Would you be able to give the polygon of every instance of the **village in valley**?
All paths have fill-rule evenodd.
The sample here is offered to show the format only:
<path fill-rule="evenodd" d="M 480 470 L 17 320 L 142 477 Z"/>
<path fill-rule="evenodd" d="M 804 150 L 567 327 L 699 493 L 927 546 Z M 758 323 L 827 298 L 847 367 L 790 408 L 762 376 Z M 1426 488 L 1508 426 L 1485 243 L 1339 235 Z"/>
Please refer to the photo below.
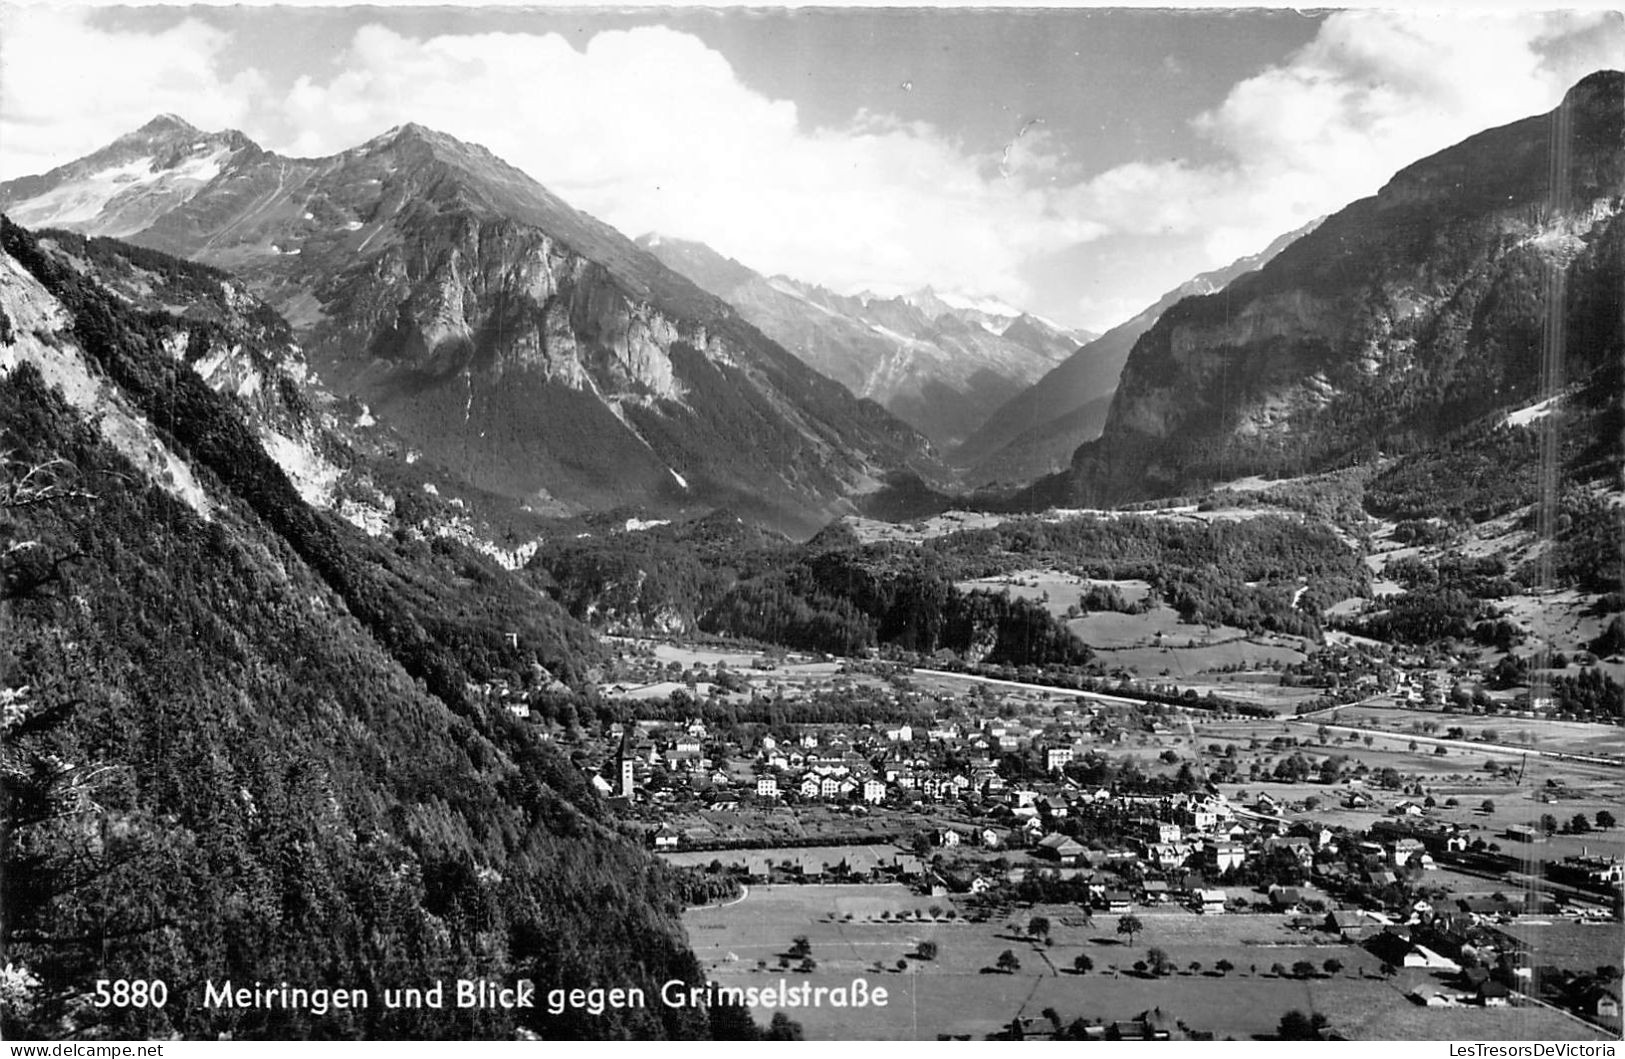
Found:
<path fill-rule="evenodd" d="M 1159 1039 L 1532 1037 L 1595 1039 L 1619 1034 L 1621 864 L 1616 813 L 1625 798 L 1622 728 L 1560 719 L 1527 695 L 1472 693 L 1435 658 L 1371 657 L 1357 642 L 1320 649 L 1312 665 L 1335 668 L 1363 697 L 1331 707 L 1307 692 L 1269 705 L 1122 675 L 1110 690 L 1085 690 L 1012 669 L 956 672 L 877 657 L 846 659 L 737 644 L 610 637 L 619 659 L 600 687 L 604 709 L 534 722 L 566 749 L 621 820 L 683 876 L 690 939 L 710 978 L 725 986 L 763 985 L 775 974 L 831 985 L 866 976 L 895 998 L 886 1009 L 793 1011 L 809 1037 Z M 1221 688 L 1245 694 L 1247 673 L 1230 674 Z"/>

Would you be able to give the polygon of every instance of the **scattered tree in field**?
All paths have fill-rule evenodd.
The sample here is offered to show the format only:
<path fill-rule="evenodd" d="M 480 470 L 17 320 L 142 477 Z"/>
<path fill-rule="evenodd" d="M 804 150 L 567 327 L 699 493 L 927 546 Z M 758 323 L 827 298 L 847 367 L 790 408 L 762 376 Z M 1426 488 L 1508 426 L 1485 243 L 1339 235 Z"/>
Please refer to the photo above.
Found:
<path fill-rule="evenodd" d="M 1327 1023 L 1327 1017 L 1319 1012 L 1307 1017 L 1299 1010 L 1293 1010 L 1283 1015 L 1278 1026 L 1277 1036 L 1283 1040 L 1293 1040 L 1300 1041 L 1321 1039 L 1321 1031 Z"/>
<path fill-rule="evenodd" d="M 809 956 L 802 960 L 799 969 L 802 973 L 812 973 L 818 968 L 815 960 Z"/>
<path fill-rule="evenodd" d="M 900 958 L 895 962 L 896 969 L 900 972 L 906 970 L 908 966 L 907 958 Z"/>
<path fill-rule="evenodd" d="M 1051 930 L 1050 920 L 1044 916 L 1033 916 L 1027 924 L 1027 934 L 1034 939 L 1048 938 Z"/>
<path fill-rule="evenodd" d="M 938 942 L 927 940 L 919 943 L 916 950 L 918 957 L 923 960 L 934 960 L 937 956 L 939 952 Z"/>
<path fill-rule="evenodd" d="M 1144 930 L 1144 924 L 1138 917 L 1132 914 L 1128 914 L 1120 917 L 1117 924 L 1117 933 L 1128 936 L 1128 944 L 1132 946 L 1136 934 Z"/>
<path fill-rule="evenodd" d="M 805 957 L 809 955 L 811 951 L 810 943 L 807 936 L 801 935 L 794 938 L 788 951 L 792 959 Z"/>
<path fill-rule="evenodd" d="M 1085 974 L 1092 970 L 1094 966 L 1092 959 L 1086 954 L 1081 953 L 1074 958 L 1072 966 L 1075 972 L 1080 975 Z"/>
<path fill-rule="evenodd" d="M 1612 813 L 1606 810 L 1601 810 L 1596 813 L 1595 820 L 1597 829 L 1610 829 L 1616 826 L 1616 818 Z"/>
<path fill-rule="evenodd" d="M 1272 965 L 1270 969 L 1271 973 L 1277 977 L 1285 977 L 1287 972 L 1286 966 L 1278 962 Z"/>
<path fill-rule="evenodd" d="M 1300 978 L 1307 978 L 1312 977 L 1316 974 L 1316 969 L 1313 963 L 1308 960 L 1301 960 L 1295 962 L 1292 969 L 1294 976 Z"/>
<path fill-rule="evenodd" d="M 1486 814 L 1494 814 L 1496 806 L 1493 800 L 1489 799 L 1485 799 L 1481 804 L 1480 811 Z"/>
<path fill-rule="evenodd" d="M 942 906 L 933 904 L 929 909 L 929 914 L 932 919 L 936 919 L 941 917 L 943 913 Z"/>
<path fill-rule="evenodd" d="M 1199 974 L 1202 969 L 1202 964 L 1198 961 L 1192 961 L 1188 966 L 1188 970 L 1193 974 Z"/>
<path fill-rule="evenodd" d="M 1005 973 L 1013 973 L 1020 969 L 1021 964 L 1019 959 L 1012 950 L 1006 948 L 998 957 L 995 965 L 998 970 Z"/>
<path fill-rule="evenodd" d="M 1322 966 L 1325 972 L 1329 975 L 1334 975 L 1338 973 L 1343 969 L 1344 965 L 1339 959 L 1334 957 L 1326 960 Z"/>
<path fill-rule="evenodd" d="M 1230 971 L 1234 969 L 1234 964 L 1227 959 L 1221 959 L 1215 963 L 1215 969 L 1222 975 L 1227 975 Z"/>
<path fill-rule="evenodd" d="M 771 1019 L 764 1039 L 776 1041 L 800 1041 L 804 1039 L 803 1027 L 800 1023 L 790 1019 L 782 1012 L 775 1012 Z"/>

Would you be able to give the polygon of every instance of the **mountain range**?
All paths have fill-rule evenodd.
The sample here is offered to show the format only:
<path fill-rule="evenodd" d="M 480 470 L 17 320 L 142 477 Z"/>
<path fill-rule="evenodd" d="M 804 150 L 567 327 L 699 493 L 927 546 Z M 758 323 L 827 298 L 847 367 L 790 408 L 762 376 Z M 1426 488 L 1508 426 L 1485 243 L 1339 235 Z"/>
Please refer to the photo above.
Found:
<path fill-rule="evenodd" d="M 785 353 L 725 303 L 697 287 L 608 226 L 574 208 L 482 148 L 409 124 L 331 157 L 296 160 L 265 151 L 237 132 L 207 134 L 172 116 L 163 116 L 85 158 L 42 175 L 0 184 L 0 209 L 31 224 L 106 234 L 222 268 L 241 278 L 290 322 L 318 376 L 336 392 L 365 401 L 427 458 L 447 467 L 474 488 L 505 496 L 544 516 L 621 506 L 663 511 L 731 506 L 770 523 L 809 533 L 901 468 L 941 481 L 944 473 L 919 433 Z"/>
<path fill-rule="evenodd" d="M 943 296 L 929 288 L 889 299 L 870 294 L 844 295 L 782 275 L 764 276 L 700 243 L 647 234 L 637 241 L 669 266 L 736 307 L 747 320 L 819 372 L 843 384 L 856 395 L 875 400 L 945 450 L 964 440 L 1003 402 L 1034 382 L 1093 335 L 1072 331 L 996 301 Z"/>
<path fill-rule="evenodd" d="M 1191 493 L 1226 479 L 1253 474 L 1294 474 L 1442 444 L 1453 433 L 1581 385 L 1617 404 L 1598 379 L 1617 377 L 1620 359 L 1625 228 L 1618 219 L 1625 196 L 1625 73 L 1603 70 L 1578 82 L 1554 111 L 1480 133 L 1400 171 L 1375 195 L 1351 204 L 1219 292 L 1179 300 L 1134 342 L 1100 437 L 1078 448 L 1069 468 L 1034 488 L 1026 503 L 1106 504 Z"/>
<path fill-rule="evenodd" d="M 1625 440 L 1625 74 L 1607 70 L 1581 80 L 1553 112 L 1488 130 L 1401 170 L 1376 194 L 1176 292 L 1092 342 L 1026 314 L 937 294 L 846 296 L 748 269 L 697 244 L 627 239 L 480 148 L 411 124 L 325 159 L 288 158 L 166 115 L 73 164 L 0 186 L 0 791 L 5 798 L 0 945 L 45 991 L 11 973 L 1 1030 L 43 1037 L 687 1037 L 752 1033 L 736 1007 L 569 1010 L 222 1011 L 199 1003 L 93 1012 L 82 985 L 103 976 L 166 980 L 178 999 L 219 981 L 345 982 L 373 992 L 435 977 L 620 984 L 658 994 L 661 982 L 704 978 L 679 921 L 688 875 L 651 857 L 589 784 L 596 761 L 570 758 L 523 711 L 552 710 L 562 730 L 608 732 L 630 718 L 599 696 L 617 661 L 590 626 L 721 635 L 846 655 L 973 661 L 1105 678 L 1106 667 L 1044 600 L 962 586 L 1038 563 L 1143 584 L 1185 621 L 1314 639 L 1341 602 L 1359 606 L 1360 634 L 1423 651 L 1445 640 L 1524 635 L 1491 601 L 1563 586 L 1619 626 L 1620 471 Z M 1002 511 L 1185 499 L 1258 517 L 1036 517 L 920 540 L 863 541 L 842 516 L 902 481 L 932 505 L 953 504 L 944 457 L 1002 484 L 1040 472 L 1079 438 L 1068 465 L 1019 491 L 985 492 Z M 1444 540 L 1451 563 L 1395 559 L 1438 590 L 1375 598 L 1371 525 L 1393 541 Z M 583 516 L 536 541 L 543 515 Z M 1452 534 L 1499 519 L 1498 536 Z M 1459 630 L 1429 623 L 1455 605 Z M 622 521 L 627 508 L 676 518 Z"/>
<path fill-rule="evenodd" d="M 1078 446 L 1099 436 L 1105 423 L 1112 396 L 1134 343 L 1170 308 L 1187 297 L 1215 293 L 1240 276 L 1260 268 L 1292 242 L 1316 228 L 1318 220 L 1274 240 L 1265 250 L 1189 279 L 1134 316 L 1081 345 L 1042 378 L 993 411 L 977 429 L 949 454 L 951 462 L 962 470 L 964 482 L 973 487 L 1025 482 L 1066 467 Z"/>

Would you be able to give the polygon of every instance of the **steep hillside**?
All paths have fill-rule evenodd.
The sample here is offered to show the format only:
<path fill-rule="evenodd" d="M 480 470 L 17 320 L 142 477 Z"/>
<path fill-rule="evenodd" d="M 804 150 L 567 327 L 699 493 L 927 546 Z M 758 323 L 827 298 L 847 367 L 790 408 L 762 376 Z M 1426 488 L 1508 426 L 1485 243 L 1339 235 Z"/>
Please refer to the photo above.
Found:
<path fill-rule="evenodd" d="M 1098 437 L 1105 423 L 1112 396 L 1134 343 L 1171 307 L 1186 297 L 1216 292 L 1236 278 L 1257 269 L 1318 225 L 1317 221 L 1278 238 L 1258 254 L 1242 258 L 1225 267 L 1196 276 L 1128 320 L 1081 346 L 1042 378 L 994 411 L 952 454 L 951 462 L 964 470 L 964 481 L 974 486 L 1014 485 L 1067 467 L 1078 445 Z"/>
<path fill-rule="evenodd" d="M 729 505 L 789 529 L 808 531 L 902 466 L 940 477 L 921 437 L 873 404 L 861 402 L 781 349 L 735 313 L 601 222 L 574 210 L 529 178 L 479 147 L 409 124 L 332 158 L 288 159 L 249 146 L 231 156 L 213 178 L 130 235 L 133 241 L 227 269 L 285 314 L 326 384 L 379 410 L 414 446 L 473 485 L 549 514 L 634 503 L 672 510 Z M 106 214 L 52 213 L 50 201 L 82 198 L 69 172 L 49 187 L 32 178 L 0 186 L 0 202 L 45 222 L 95 232 L 110 222 Z"/>
<path fill-rule="evenodd" d="M 1574 87 L 1557 111 L 1482 133 L 1399 172 L 1378 194 L 1343 209 L 1264 266 L 1213 295 L 1186 299 L 1165 313 L 1133 347 L 1101 438 L 1079 449 L 1069 472 L 1036 491 L 1045 499 L 1097 503 L 1190 492 L 1200 484 L 1251 473 L 1302 472 L 1375 454 L 1423 448 L 1488 414 L 1533 403 L 1616 362 L 1621 355 L 1621 300 L 1625 234 L 1618 217 L 1625 185 L 1625 73 L 1595 73 Z"/>
<path fill-rule="evenodd" d="M 0 231 L 0 685 L 4 806 L 3 945 L 12 966 L 3 1018 L 7 1037 L 511 1037 L 524 1028 L 550 1036 L 694 1035 L 708 1032 L 704 1017 L 661 1008 L 593 1016 L 493 1010 L 218 1008 L 202 1004 L 205 981 L 381 989 L 467 976 L 538 983 L 617 981 L 653 988 L 670 976 L 698 979 L 667 873 L 616 830 L 580 773 L 487 691 L 538 694 L 557 676 L 584 680 L 599 654 L 592 637 L 535 589 L 450 537 L 429 541 L 404 521 L 377 538 L 303 499 L 264 441 L 277 422 L 319 435 L 319 414 L 276 396 L 299 358 L 280 319 L 207 269 L 108 244 L 37 238 L 6 220 Z M 96 978 L 164 979 L 171 1001 L 162 1008 L 95 1008 L 86 990 Z M 143 309 L 135 290 L 159 291 L 166 308 Z"/>
<path fill-rule="evenodd" d="M 1077 336 L 1010 307 L 944 299 L 928 288 L 903 297 L 845 296 L 784 276 L 765 277 L 699 243 L 646 234 L 638 242 L 671 267 L 737 308 L 743 317 L 811 367 L 846 386 L 853 394 L 875 400 L 940 446 L 951 446 L 968 435 L 1002 402 L 1036 380 L 1077 346 Z"/>

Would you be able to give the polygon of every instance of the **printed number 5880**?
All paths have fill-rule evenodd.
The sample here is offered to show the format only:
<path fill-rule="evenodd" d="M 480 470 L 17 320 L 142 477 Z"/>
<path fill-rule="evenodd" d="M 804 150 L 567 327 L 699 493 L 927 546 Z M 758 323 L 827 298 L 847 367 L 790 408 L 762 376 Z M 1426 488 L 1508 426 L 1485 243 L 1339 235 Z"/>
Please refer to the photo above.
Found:
<path fill-rule="evenodd" d="M 102 980 L 95 982 L 94 1005 L 100 1007 L 162 1008 L 166 1004 L 168 993 L 166 983 L 162 980 Z"/>

